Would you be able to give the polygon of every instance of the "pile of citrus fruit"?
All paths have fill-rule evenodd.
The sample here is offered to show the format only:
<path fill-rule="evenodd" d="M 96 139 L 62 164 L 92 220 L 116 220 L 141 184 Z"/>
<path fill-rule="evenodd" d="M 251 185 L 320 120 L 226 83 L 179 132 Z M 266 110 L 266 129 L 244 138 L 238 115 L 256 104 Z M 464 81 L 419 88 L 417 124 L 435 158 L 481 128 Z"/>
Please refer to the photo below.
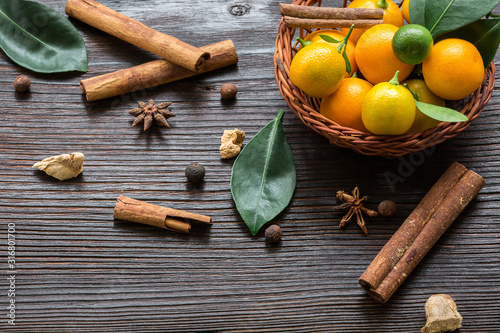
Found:
<path fill-rule="evenodd" d="M 482 84 L 485 73 L 485 65 L 479 52 L 474 45 L 467 41 L 455 38 L 444 39 L 435 43 L 431 34 L 425 27 L 410 23 L 408 4 L 410 0 L 405 0 L 400 7 L 391 0 L 353 0 L 348 7 L 384 9 L 383 23 L 367 29 L 316 30 L 301 40 L 302 46 L 292 60 L 290 67 L 290 78 L 293 84 L 313 98 L 321 98 L 320 113 L 341 126 L 379 135 L 397 135 L 424 131 L 437 125 L 439 121 L 420 111 L 416 106 L 416 101 L 444 107 L 446 100 L 460 100 L 470 95 Z"/>

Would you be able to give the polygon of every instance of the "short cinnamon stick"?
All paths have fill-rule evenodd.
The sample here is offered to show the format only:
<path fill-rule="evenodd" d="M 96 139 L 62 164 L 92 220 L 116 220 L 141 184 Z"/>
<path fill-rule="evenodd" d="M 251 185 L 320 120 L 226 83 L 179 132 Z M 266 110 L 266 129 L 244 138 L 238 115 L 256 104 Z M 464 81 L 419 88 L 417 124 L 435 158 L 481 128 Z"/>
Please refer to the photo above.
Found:
<path fill-rule="evenodd" d="M 178 65 L 193 71 L 198 71 L 210 57 L 210 53 L 199 49 L 176 38 L 157 31 L 133 19 L 115 11 L 93 0 L 68 0 L 65 8 L 66 14 L 114 36 L 153 53 Z"/>
<path fill-rule="evenodd" d="M 212 223 L 211 217 L 193 213 L 160 206 L 133 199 L 125 196 L 119 196 L 115 205 L 114 211 L 113 215 L 115 219 L 138 223 L 145 224 L 173 231 L 188 233 L 190 232 L 192 222 L 207 223 Z"/>
<path fill-rule="evenodd" d="M 232 65 L 238 63 L 238 56 L 235 47 L 231 40 L 227 40 L 202 47 L 201 49 L 211 53 L 211 57 L 200 71 L 194 72 L 163 59 L 153 61 L 133 67 L 82 80 L 80 82 L 82 93 L 85 94 L 88 101 L 94 101 L 152 87 L 182 79 Z"/>
<path fill-rule="evenodd" d="M 406 278 L 453 222 L 484 186 L 484 178 L 472 171 L 462 172 L 466 168 L 455 162 L 440 179 L 411 215 L 413 217 L 406 220 L 404 224 L 394 235 L 359 279 L 360 285 L 377 301 L 385 303 L 399 287 Z M 421 215 L 425 207 L 433 206 L 428 213 Z M 431 204 L 432 198 L 436 199 L 436 205 Z M 443 197 L 435 195 L 446 191 Z M 459 179 L 455 183 L 455 180 L 459 175 Z M 451 185 L 448 191 L 444 190 Z"/>

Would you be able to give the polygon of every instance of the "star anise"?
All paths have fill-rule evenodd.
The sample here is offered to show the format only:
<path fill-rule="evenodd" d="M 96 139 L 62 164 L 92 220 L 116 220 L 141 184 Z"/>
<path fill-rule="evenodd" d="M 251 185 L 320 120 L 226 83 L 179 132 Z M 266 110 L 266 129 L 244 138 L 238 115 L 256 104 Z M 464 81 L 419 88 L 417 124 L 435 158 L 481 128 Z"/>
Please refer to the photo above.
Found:
<path fill-rule="evenodd" d="M 170 126 L 167 119 L 176 115 L 166 108 L 172 104 L 171 102 L 166 102 L 157 104 L 156 105 L 152 99 L 148 103 L 138 102 L 139 106 L 127 112 L 136 117 L 135 121 L 133 122 L 132 126 L 136 126 L 142 122 L 144 123 L 144 131 L 148 130 L 154 121 L 158 125 L 170 128 Z"/>
<path fill-rule="evenodd" d="M 373 217 L 378 215 L 378 212 L 364 207 L 363 202 L 369 198 L 365 196 L 360 198 L 359 189 L 360 188 L 356 187 L 352 190 L 352 195 L 350 195 L 341 190 L 342 191 L 337 191 L 336 197 L 343 203 L 333 208 L 341 210 L 349 209 L 347 214 L 340 220 L 339 228 L 343 228 L 351 219 L 355 215 L 357 219 L 357 223 L 365 234 L 369 234 L 363 217 L 362 212 L 366 213 L 368 216 Z"/>

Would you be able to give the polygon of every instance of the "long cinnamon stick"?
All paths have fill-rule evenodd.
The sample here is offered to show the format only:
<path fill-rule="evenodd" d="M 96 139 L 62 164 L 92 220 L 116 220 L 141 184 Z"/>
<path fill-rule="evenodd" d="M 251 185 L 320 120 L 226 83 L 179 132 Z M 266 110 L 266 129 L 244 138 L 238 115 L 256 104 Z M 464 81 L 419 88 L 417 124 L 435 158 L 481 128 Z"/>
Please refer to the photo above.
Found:
<path fill-rule="evenodd" d="M 377 271 L 378 265 L 370 265 L 363 274 L 359 281 L 362 287 L 376 300 L 382 303 L 386 302 L 399 287 L 407 277 L 458 216 L 479 192 L 484 186 L 484 178 L 472 171 L 466 171 L 442 199 L 424 224 L 422 229 L 407 248 L 400 248 L 402 253 L 399 259 L 378 285 L 374 285 L 372 277 L 382 275 Z M 411 238 L 400 228 L 391 239 L 399 240 L 404 239 L 407 241 Z M 458 173 L 463 172 L 458 169 Z"/>
<path fill-rule="evenodd" d="M 306 6 L 280 3 L 280 12 L 283 17 L 283 21 L 287 27 L 312 28 L 347 28 L 352 26 L 365 29 L 375 25 L 383 23 L 383 9 L 359 8 L 346 8 L 324 7 Z"/>
<path fill-rule="evenodd" d="M 115 11 L 93 0 L 68 0 L 65 9 L 67 15 L 82 21 L 96 28 L 139 47 L 151 52 L 176 64 L 194 71 L 200 70 L 204 64 L 210 57 L 210 53 L 199 49 L 176 38 L 157 31 L 133 19 Z"/>
<path fill-rule="evenodd" d="M 191 222 L 212 223 L 212 219 L 208 216 L 193 213 L 160 206 L 129 198 L 125 196 L 119 196 L 115 205 L 113 217 L 118 220 L 122 220 L 149 225 L 178 232 L 189 233 L 191 226 Z"/>
<path fill-rule="evenodd" d="M 238 62 L 238 56 L 234 45 L 231 40 L 227 40 L 202 47 L 201 49 L 211 53 L 211 57 L 199 72 L 194 72 L 163 59 L 153 61 L 133 67 L 82 80 L 80 82 L 82 93 L 85 94 L 88 101 L 94 101 L 119 95 L 164 84 L 189 77 L 235 64 Z"/>
<path fill-rule="evenodd" d="M 323 7 L 307 6 L 279 3 L 281 16 L 287 16 L 300 18 L 319 19 L 331 19 L 348 20 L 371 19 L 382 19 L 384 14 L 383 9 L 363 8 L 350 8 L 328 7 Z"/>
<path fill-rule="evenodd" d="M 352 26 L 355 28 L 361 28 L 366 29 L 375 25 L 383 23 L 383 20 L 371 19 L 350 20 L 336 19 L 316 19 L 300 18 L 288 16 L 283 16 L 283 21 L 287 27 L 306 28 L 348 28 Z"/>
<path fill-rule="evenodd" d="M 386 244 L 368 267 L 364 274 L 360 277 L 359 282 L 365 290 L 376 289 L 387 275 L 393 268 L 413 242 L 448 193 L 462 177 L 467 171 L 466 167 L 461 164 L 454 162 L 443 174 L 436 182 L 404 222 L 393 236 Z"/>

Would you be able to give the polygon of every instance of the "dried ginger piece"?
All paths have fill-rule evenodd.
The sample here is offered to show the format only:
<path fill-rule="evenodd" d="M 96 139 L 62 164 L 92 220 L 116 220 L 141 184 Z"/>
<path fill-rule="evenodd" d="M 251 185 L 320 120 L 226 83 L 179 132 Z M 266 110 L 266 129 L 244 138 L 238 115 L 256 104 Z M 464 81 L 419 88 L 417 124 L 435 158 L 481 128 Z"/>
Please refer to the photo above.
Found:
<path fill-rule="evenodd" d="M 60 180 L 64 180 L 68 179 L 73 178 L 79 175 L 83 170 L 84 154 L 77 152 L 70 154 L 65 154 L 59 155 L 46 158 L 41 161 L 34 164 L 32 168 L 37 168 L 45 172 L 49 175 Z"/>
<path fill-rule="evenodd" d="M 235 128 L 234 130 L 225 130 L 221 138 L 220 154 L 223 159 L 228 159 L 236 156 L 240 153 L 242 144 L 244 140 L 245 136 L 245 132 L 239 130 Z"/>
<path fill-rule="evenodd" d="M 462 320 L 462 316 L 458 313 L 456 304 L 450 296 L 446 294 L 438 294 L 430 296 L 426 303 L 425 308 L 427 321 L 425 326 L 421 329 L 421 333 L 436 333 L 453 331 L 461 327 Z"/>

